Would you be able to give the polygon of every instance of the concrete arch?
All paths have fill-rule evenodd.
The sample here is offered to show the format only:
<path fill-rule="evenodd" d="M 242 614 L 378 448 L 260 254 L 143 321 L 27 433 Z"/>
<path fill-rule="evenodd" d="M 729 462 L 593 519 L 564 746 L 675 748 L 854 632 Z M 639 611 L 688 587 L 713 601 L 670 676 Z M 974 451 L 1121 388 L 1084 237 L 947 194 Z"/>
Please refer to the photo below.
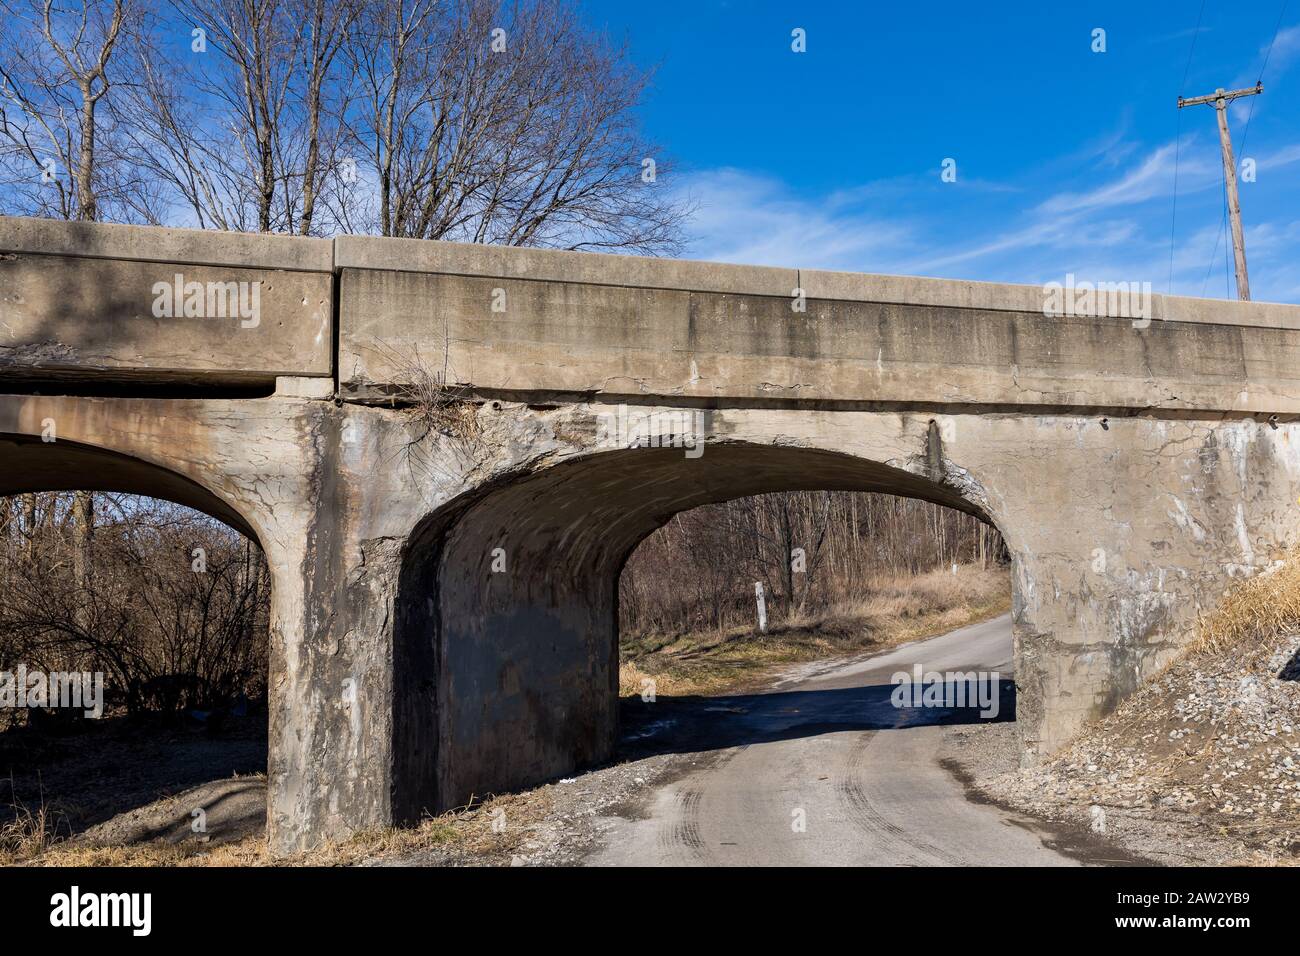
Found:
<path fill-rule="evenodd" d="M 105 447 L 63 439 L 47 442 L 37 436 L 0 432 L 0 495 L 80 490 L 137 494 L 171 501 L 191 508 L 218 520 L 261 545 L 261 539 L 253 523 L 229 502 L 198 482 L 167 468 Z"/>
<path fill-rule="evenodd" d="M 622 554 L 676 507 L 787 486 L 897 489 L 982 513 L 997 523 L 1015 559 L 1017 715 L 1027 759 L 1052 752 L 1172 658 L 1231 582 L 1268 569 L 1300 541 L 1300 311 L 1294 306 L 1155 296 L 1133 317 L 1110 301 L 1095 314 L 1045 315 L 1042 288 L 364 237 L 313 239 L 0 218 L 0 314 L 7 332 L 0 354 L 0 436 L 0 476 L 9 490 L 103 483 L 156 490 L 257 531 L 274 574 L 269 843 L 283 853 L 546 774 L 607 751 L 611 738 L 613 585 Z M 259 323 L 156 319 L 146 312 L 154 282 L 264 283 Z M 622 409 L 707 418 L 704 464 L 672 451 L 589 451 L 602 422 Z M 482 434 L 422 434 L 387 405 L 429 390 L 421 353 L 452 374 L 447 395 L 466 400 Z M 65 458 L 31 458 L 46 417 L 57 423 Z M 483 311 L 501 288 L 509 291 L 509 322 Z M 498 545 L 515 573 L 487 577 Z M 844 467 L 837 451 L 875 460 L 875 467 Z M 415 443 L 421 469 L 392 466 Z M 805 290 L 807 310 L 790 310 L 792 288 Z M 727 447 L 761 445 L 761 463 Z"/>
<path fill-rule="evenodd" d="M 572 458 L 536 472 L 509 475 L 451 501 L 421 522 L 409 539 L 400 571 L 394 633 L 393 805 L 395 822 L 461 805 L 471 797 L 526 786 L 610 757 L 617 739 L 618 635 L 618 577 L 636 545 L 678 513 L 705 504 L 777 491 L 826 490 L 881 492 L 922 499 L 962 510 L 998 525 L 966 489 L 858 455 L 791 445 L 724 442 L 709 445 L 701 461 L 685 457 L 682 448 L 639 448 L 603 451 Z"/>
<path fill-rule="evenodd" d="M 285 670 L 283 645 L 287 636 L 297 632 L 296 614 L 302 600 L 297 568 L 276 558 L 278 541 L 265 527 L 265 517 L 245 505 L 237 505 L 200 482 L 166 466 L 104 446 L 62 438 L 48 442 L 29 434 L 0 431 L 0 495 L 82 490 L 142 495 L 174 502 L 205 514 L 255 542 L 266 556 L 271 589 L 270 628 L 271 655 L 265 662 L 270 707 L 273 714 L 295 703 L 274 677 Z M 268 811 L 285 788 L 280 779 L 288 775 L 277 765 L 277 743 L 272 733 L 270 745 Z M 276 818 L 269 816 L 273 832 Z"/>

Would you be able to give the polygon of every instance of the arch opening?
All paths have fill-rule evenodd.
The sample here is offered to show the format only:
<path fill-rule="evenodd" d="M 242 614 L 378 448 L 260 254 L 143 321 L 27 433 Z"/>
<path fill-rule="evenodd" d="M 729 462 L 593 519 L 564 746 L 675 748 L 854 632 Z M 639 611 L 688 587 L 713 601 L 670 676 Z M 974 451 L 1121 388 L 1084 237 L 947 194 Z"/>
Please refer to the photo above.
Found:
<path fill-rule="evenodd" d="M 45 441 L 38 436 L 0 432 L 0 497 L 34 492 L 99 491 L 138 495 L 173 502 L 210 516 L 260 544 L 258 533 L 244 516 L 212 492 L 185 476 L 134 457 L 108 449 L 64 439 Z"/>
<path fill-rule="evenodd" d="M 679 448 L 639 448 L 600 452 L 478 490 L 428 518 L 411 537 L 403 561 L 395 621 L 393 780 L 395 818 L 401 821 L 463 805 L 467 800 L 534 784 L 607 759 L 616 749 L 619 720 L 619 579 L 636 546 L 679 513 L 703 506 L 761 494 L 802 491 L 873 492 L 923 500 L 964 512 L 992 525 L 990 517 L 958 488 L 879 461 L 803 447 L 738 443 L 710 444 L 702 459 L 687 459 Z"/>
<path fill-rule="evenodd" d="M 192 842 L 199 833 L 209 845 L 245 838 L 261 840 L 266 824 L 268 638 L 272 576 L 253 525 L 218 495 L 179 474 L 133 457 L 86 444 L 0 434 L 0 696 L 7 706 L 0 713 L 0 770 L 14 790 L 4 802 L 12 811 L 0 854 L 20 857 L 33 846 L 79 833 L 113 844 L 142 843 L 161 837 L 171 843 Z M 19 671 L 30 686 L 17 693 Z M 189 798 L 162 802 L 170 794 Z"/>

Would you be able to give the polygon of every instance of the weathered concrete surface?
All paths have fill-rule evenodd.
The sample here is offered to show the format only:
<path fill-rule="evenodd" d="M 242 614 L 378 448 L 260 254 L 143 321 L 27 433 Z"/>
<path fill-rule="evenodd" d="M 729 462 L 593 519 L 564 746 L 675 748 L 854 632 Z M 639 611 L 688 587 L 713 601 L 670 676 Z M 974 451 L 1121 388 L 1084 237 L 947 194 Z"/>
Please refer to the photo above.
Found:
<path fill-rule="evenodd" d="M 1056 748 L 1086 720 L 1103 714 L 1178 649 L 1200 611 L 1212 607 L 1232 580 L 1267 568 L 1300 538 L 1300 427 L 1241 420 L 1222 422 L 1082 418 L 894 413 L 729 409 L 712 411 L 707 450 L 694 461 L 676 449 L 638 449 L 574 455 L 565 445 L 607 409 L 591 405 L 543 414 L 505 406 L 500 415 L 535 417 L 552 428 L 527 441 L 494 436 L 492 443 L 544 452 L 543 468 L 511 481 L 489 482 L 451 520 L 449 529 L 420 548 L 440 554 L 438 574 L 426 573 L 420 595 L 434 595 L 442 610 L 436 624 L 442 670 L 438 713 L 452 724 L 444 734 L 438 789 L 454 802 L 473 792 L 507 788 L 565 772 L 576 761 L 607 752 L 607 709 L 615 679 L 616 606 L 613 586 L 624 559 L 643 537 L 679 510 L 741 494 L 809 488 L 881 491 L 915 496 L 974 511 L 998 524 L 1013 555 L 1020 722 L 1029 756 Z M 399 645 L 428 633 L 428 619 L 396 635 Z M 491 571 L 496 548 L 506 557 L 505 572 Z M 945 437 L 935 456 L 932 420 Z"/>
<path fill-rule="evenodd" d="M 314 840 L 351 831 L 374 817 L 373 797 L 350 790 L 345 768 L 314 759 L 322 753 L 357 748 L 348 736 L 353 727 L 337 695 L 303 685 L 302 678 L 312 672 L 305 664 L 331 646 L 330 616 L 307 611 L 308 595 L 317 585 L 307 551 L 314 535 L 320 535 L 318 511 L 311 506 L 322 438 L 336 415 L 332 404 L 271 399 L 247 401 L 0 396 L 0 494 L 77 488 L 143 494 L 174 500 L 215 516 L 256 540 L 265 552 L 272 576 L 269 681 L 271 711 L 270 820 L 273 843 L 282 850 L 302 845 L 305 833 Z"/>
<path fill-rule="evenodd" d="M 272 578 L 269 675 L 270 755 L 268 770 L 268 831 L 273 849 L 286 853 L 392 820 L 392 669 L 391 616 L 401 538 L 433 504 L 396 468 L 392 483 L 374 480 L 376 436 L 406 432 L 402 413 L 339 408 L 331 401 L 286 398 L 193 400 L 0 395 L 0 495 L 75 488 L 153 495 L 186 504 L 226 522 L 257 541 L 266 554 Z M 397 495 L 397 507 L 367 496 L 367 489 Z M 400 450 L 404 440 L 394 436 L 384 444 Z"/>
<path fill-rule="evenodd" d="M 343 269 L 341 279 L 340 379 L 346 393 L 362 398 L 409 381 L 418 362 L 446 369 L 448 380 L 491 393 L 625 396 L 722 402 L 784 401 L 1024 408 L 1300 413 L 1299 307 L 1227 303 L 1222 316 L 1155 295 L 1149 327 L 1136 329 L 1130 318 L 1043 315 L 1043 292 L 1035 287 L 869 277 L 856 289 L 850 275 L 811 273 L 785 280 L 807 282 L 805 312 L 793 311 L 790 293 L 772 294 L 782 283 L 761 272 L 759 294 L 371 269 Z M 893 301 L 907 297 L 913 285 L 917 305 Z M 1243 317 L 1278 325 L 1234 324 Z M 1169 310 L 1177 320 L 1157 318 Z"/>
<path fill-rule="evenodd" d="M 199 507 L 258 537 L 272 564 L 270 840 L 280 853 L 549 778 L 609 755 L 615 736 L 617 580 L 626 557 L 644 537 L 680 510 L 743 495 L 793 489 L 873 490 L 913 496 L 968 510 L 999 526 L 1014 558 L 1017 707 L 1028 756 L 1051 750 L 1168 659 L 1233 580 L 1266 569 L 1300 538 L 1300 308 L 1157 298 L 1149 328 L 1118 318 L 1047 318 L 1033 308 L 1041 289 L 343 238 L 331 247 L 339 286 L 338 395 L 313 358 L 307 370 L 216 351 L 212 382 L 251 371 L 276 386 L 273 397 L 170 399 L 123 395 L 137 373 L 148 383 L 168 356 L 156 353 L 133 371 L 130 323 L 101 346 L 126 364 L 113 392 L 96 397 L 0 396 L 0 493 L 83 486 L 156 494 Z M 53 256 L 104 264 L 106 282 L 150 265 L 151 240 L 163 269 L 184 258 L 169 237 L 130 229 L 123 262 L 109 262 L 106 248 L 50 227 Z M 707 439 L 704 449 L 628 448 L 611 426 L 631 413 L 655 413 L 673 435 Z M 320 323 L 305 311 L 285 320 L 286 341 L 314 341 Z M 405 386 L 433 381 L 445 370 L 454 388 L 425 404 Z M 274 242 L 274 268 L 315 264 Z M 0 368 L 18 392 L 30 369 Z M 790 310 L 792 289 L 807 293 L 807 313 Z M 93 370 L 74 381 L 83 392 L 100 381 Z M 56 422 L 57 441 L 39 440 L 48 419 Z M 292 276 L 332 275 L 291 267 Z"/>
<path fill-rule="evenodd" d="M 194 230 L 141 230 L 132 227 L 0 218 L 0 373 L 8 381 L 124 382 L 223 386 L 273 385 L 276 375 L 329 376 L 332 371 L 332 258 L 330 241 L 264 236 L 224 235 Z M 158 283 L 173 289 L 177 283 L 190 294 L 160 302 Z"/>

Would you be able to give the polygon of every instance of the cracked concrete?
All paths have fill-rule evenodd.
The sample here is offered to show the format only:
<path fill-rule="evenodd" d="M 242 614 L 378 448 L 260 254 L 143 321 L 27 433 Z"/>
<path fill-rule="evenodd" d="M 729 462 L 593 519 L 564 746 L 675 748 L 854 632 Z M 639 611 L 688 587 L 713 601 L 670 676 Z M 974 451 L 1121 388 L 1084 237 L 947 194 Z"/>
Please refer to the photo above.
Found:
<path fill-rule="evenodd" d="M 78 288 L 88 274 L 130 276 L 127 292 L 190 261 L 255 273 L 258 254 L 307 283 L 339 283 L 338 346 L 325 345 L 322 375 L 319 315 L 288 311 L 270 363 L 233 331 L 203 360 L 69 363 L 83 398 L 20 393 L 46 370 L 38 359 L 1 368 L 0 493 L 87 487 L 154 495 L 199 508 L 259 540 L 272 569 L 269 840 L 282 853 L 558 776 L 609 757 L 616 732 L 617 577 L 641 539 L 685 508 L 750 494 L 803 488 L 877 491 L 923 498 L 976 514 L 999 527 L 1013 556 L 1016 705 L 1027 760 L 1053 750 L 1170 659 L 1231 580 L 1269 567 L 1300 540 L 1300 308 L 1159 301 L 1149 330 L 1110 318 L 1048 319 L 1034 311 L 1034 288 L 638 260 L 388 240 L 335 240 L 332 272 L 316 247 L 254 244 L 222 260 L 211 239 L 152 230 L 13 228 L 0 218 L 0 250 L 43 259 L 54 288 Z M 643 414 L 702 414 L 707 443 L 695 459 L 679 448 L 609 447 L 601 424 L 620 413 L 630 388 Z M 120 357 L 130 345 L 140 304 L 119 287 L 102 301 L 81 293 L 86 317 L 101 307 L 120 321 L 92 329 L 58 316 L 59 342 Z M 432 425 L 401 373 L 416 354 L 448 371 L 461 417 Z M 158 394 L 189 361 L 200 383 L 254 379 L 281 385 L 262 397 L 181 397 Z M 18 348 L 43 348 L 44 322 L 13 324 Z M 789 294 L 802 281 L 809 296 L 807 314 L 790 312 Z M 116 244 L 132 253 L 120 273 L 108 254 Z M 491 312 L 493 290 L 504 290 L 505 313 Z M 122 395 L 124 380 L 156 392 Z"/>

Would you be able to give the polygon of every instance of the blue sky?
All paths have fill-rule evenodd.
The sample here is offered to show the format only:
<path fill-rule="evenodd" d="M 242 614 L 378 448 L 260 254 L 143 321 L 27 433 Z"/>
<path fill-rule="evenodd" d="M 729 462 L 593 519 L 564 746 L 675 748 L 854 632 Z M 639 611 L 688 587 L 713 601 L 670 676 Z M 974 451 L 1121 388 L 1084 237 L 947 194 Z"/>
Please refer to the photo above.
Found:
<path fill-rule="evenodd" d="M 1180 295 L 1235 296 L 1225 283 L 1222 172 L 1213 107 L 1176 110 L 1176 98 L 1253 85 L 1263 67 L 1264 95 L 1238 101 L 1230 112 L 1234 149 L 1256 162 L 1257 181 L 1240 186 L 1254 299 L 1300 303 L 1300 0 L 1219 0 L 1201 2 L 834 3 L 586 0 L 589 23 L 627 41 L 638 64 L 659 67 L 642 116 L 646 130 L 680 165 L 659 187 L 687 190 L 699 203 L 690 256 L 723 261 L 1035 283 L 1065 279 L 1150 281 L 1157 292 L 1169 290 L 1175 166 L 1178 180 L 1171 288 Z M 806 30 L 807 53 L 791 52 L 791 30 Z M 941 182 L 941 163 L 956 160 L 957 182 Z M 1093 29 L 1105 29 L 1106 53 L 1091 52 Z"/>

